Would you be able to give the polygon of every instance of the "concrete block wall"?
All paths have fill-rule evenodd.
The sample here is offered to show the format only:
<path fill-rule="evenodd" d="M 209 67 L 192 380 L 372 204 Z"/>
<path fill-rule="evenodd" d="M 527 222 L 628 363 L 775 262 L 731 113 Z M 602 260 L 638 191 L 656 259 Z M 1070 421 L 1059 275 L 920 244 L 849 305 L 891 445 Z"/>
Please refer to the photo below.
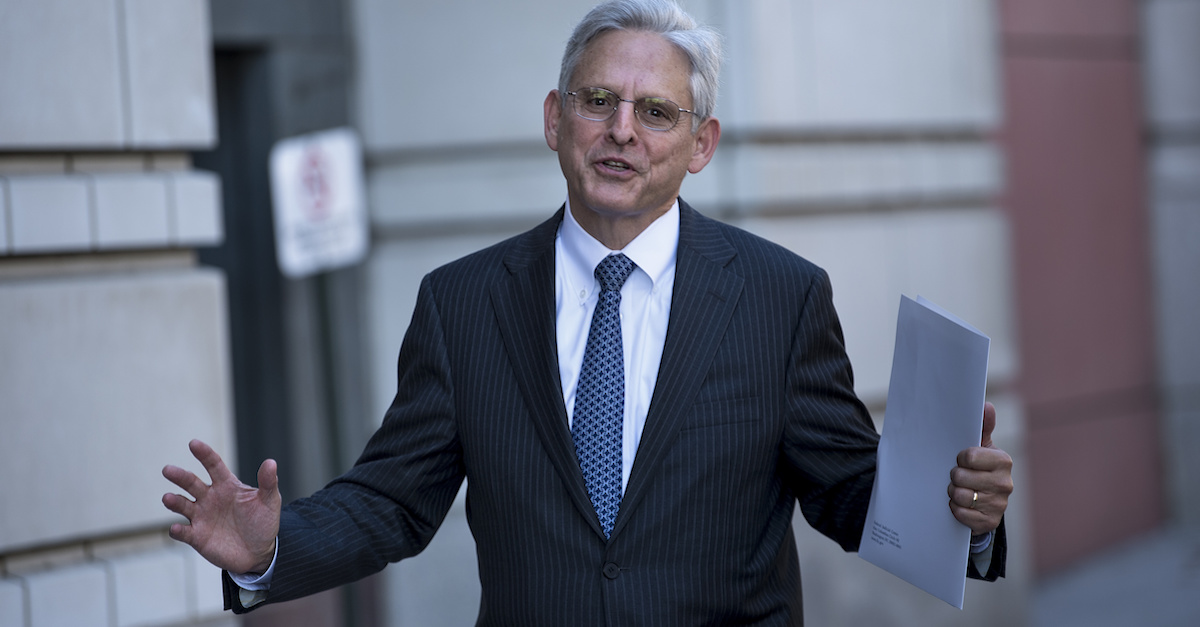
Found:
<path fill-rule="evenodd" d="M 208 8 L 206 0 L 40 0 L 36 2 L 9 2 L 0 7 L 0 99 L 0 146 L 4 149 L 103 149 L 208 147 L 216 137 L 209 49 Z"/>
<path fill-rule="evenodd" d="M 0 581 L 0 627 L 50 627 L 83 626 L 128 627 L 167 625 L 234 625 L 237 621 L 230 615 L 224 615 L 219 579 L 219 571 L 190 550 L 175 543 L 160 532 L 139 537 L 92 543 L 80 551 L 61 551 L 50 560 L 26 556 L 8 556 L 4 562 L 6 574 Z"/>
<path fill-rule="evenodd" d="M 220 238 L 219 180 L 211 173 L 193 170 L 166 172 L 136 170 L 119 173 L 89 174 L 76 170 L 54 174 L 5 174 L 6 167 L 17 160 L 0 158 L 0 190 L 5 198 L 0 203 L 4 217 L 0 255 L 96 252 L 142 249 L 187 248 L 216 244 Z"/>
<path fill-rule="evenodd" d="M 1023 400 L 1010 389 L 1019 367 L 1014 335 L 1008 223 L 997 205 L 1007 179 L 994 135 L 1001 123 L 995 7 L 990 0 L 906 0 L 894 4 L 814 0 L 683 0 L 683 6 L 726 36 L 727 61 L 717 113 L 723 124 L 722 144 L 709 167 L 684 181 L 683 197 L 702 211 L 760 233 L 819 263 L 830 271 L 860 394 L 882 418 L 900 294 L 924 295 L 971 321 L 992 337 L 990 386 L 1003 418 L 997 437 L 1021 464 Z M 595 2 L 523 0 L 493 7 L 457 0 L 417 8 L 384 0 L 355 0 L 352 11 L 359 71 L 357 117 L 368 155 L 368 191 L 375 243 L 366 267 L 374 420 L 379 420 L 393 394 L 395 358 L 424 272 L 542 221 L 564 201 L 565 189 L 555 155 L 544 145 L 541 102 L 556 85 L 561 50 L 573 25 Z M 920 593 L 842 551 L 797 523 L 809 619 L 818 624 L 957 624 L 963 614 L 923 602 Z M 426 552 L 385 571 L 389 625 L 458 625 L 474 621 L 478 589 L 473 547 L 460 498 Z M 1010 515 L 1015 566 L 1003 584 L 970 587 L 968 601 L 982 625 L 1022 624 L 1028 577 L 1021 567 L 1025 506 L 1018 494 Z M 483 107 L 470 90 L 481 85 L 505 87 L 503 103 Z M 496 33 L 507 33 L 503 59 L 496 58 Z M 431 98 L 439 102 L 437 121 L 428 117 Z M 868 577 L 868 592 L 856 593 Z M 423 63 L 394 62 L 419 57 Z"/>
<path fill-rule="evenodd" d="M 0 469 L 6 477 L 37 477 L 36 481 L 9 481 L 0 487 L 4 508 L 0 515 L 0 552 L 4 553 L 164 525 L 174 520 L 157 499 L 169 486 L 158 473 L 163 465 L 189 460 L 186 444 L 193 436 L 228 446 L 229 384 L 225 370 L 228 348 L 223 280 L 217 273 L 184 265 L 138 266 L 138 259 L 125 268 L 89 267 L 67 277 L 42 274 L 10 277 L 0 282 L 0 397 L 4 399 L 5 437 L 0 443 Z"/>
<path fill-rule="evenodd" d="M 218 573 L 184 548 L 164 539 L 161 530 L 177 519 L 161 506 L 160 495 L 172 487 L 159 474 L 162 465 L 189 461 L 186 442 L 198 437 L 227 452 L 233 448 L 224 278 L 217 272 L 196 267 L 192 251 L 174 247 L 159 227 L 152 245 L 144 239 L 104 243 L 103 254 L 64 237 L 61 251 L 45 243 L 34 256 L 19 246 L 0 259 L 0 418 L 6 436 L 0 440 L 0 475 L 11 478 L 0 489 L 0 598 L 20 590 L 20 604 L 0 603 L 0 625 L 11 618 L 16 625 L 198 625 L 218 617 L 221 609 Z M 135 559 L 103 548 L 128 535 L 149 534 L 158 541 L 140 546 Z M 80 600 L 64 603 L 63 588 L 80 593 Z M 118 233 L 138 232 L 145 219 Z M 185 465 L 205 477 L 195 461 Z M 54 237 L 54 223 L 42 229 Z"/>
<path fill-rule="evenodd" d="M 0 477 L 0 627 L 233 625 L 236 621 L 223 613 L 218 570 L 166 536 L 165 527 L 178 520 L 161 506 L 160 496 L 172 487 L 159 473 L 163 464 L 183 464 L 204 475 L 198 463 L 188 464 L 187 440 L 201 438 L 228 452 L 233 450 L 225 281 L 220 272 L 198 267 L 194 249 L 219 243 L 223 236 L 220 181 L 213 174 L 193 169 L 188 152 L 216 141 L 207 1 L 203 0 L 43 0 L 0 3 L 0 288 Z"/>
<path fill-rule="evenodd" d="M 747 2 L 708 3 L 718 25 L 752 29 L 753 37 L 735 36 L 727 28 L 730 68 L 725 84 L 724 115 L 756 128 L 817 128 L 860 132 L 864 130 L 991 128 L 998 120 L 996 69 L 993 62 L 995 34 L 989 1 L 908 0 L 893 3 L 833 2 L 826 0 L 754 0 Z"/>

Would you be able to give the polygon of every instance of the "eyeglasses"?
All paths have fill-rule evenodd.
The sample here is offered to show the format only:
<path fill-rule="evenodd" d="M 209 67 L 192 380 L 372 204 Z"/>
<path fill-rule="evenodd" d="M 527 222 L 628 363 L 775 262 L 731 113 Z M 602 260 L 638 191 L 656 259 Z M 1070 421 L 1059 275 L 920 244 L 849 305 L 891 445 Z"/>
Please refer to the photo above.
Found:
<path fill-rule="evenodd" d="M 575 91 L 565 93 L 572 98 L 575 113 L 581 118 L 594 121 L 604 121 L 610 119 L 621 102 L 628 102 L 633 104 L 636 118 L 645 128 L 656 131 L 667 131 L 675 127 L 683 113 L 695 114 L 693 111 L 681 108 L 672 101 L 659 97 L 647 97 L 636 100 L 627 100 L 606 89 L 593 87 L 585 87 Z"/>

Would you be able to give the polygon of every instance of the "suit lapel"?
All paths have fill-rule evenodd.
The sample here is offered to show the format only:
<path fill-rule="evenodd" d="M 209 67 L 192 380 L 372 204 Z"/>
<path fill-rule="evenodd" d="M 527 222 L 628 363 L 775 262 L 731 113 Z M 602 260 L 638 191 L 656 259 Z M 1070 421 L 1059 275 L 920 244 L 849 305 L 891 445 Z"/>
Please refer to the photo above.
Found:
<path fill-rule="evenodd" d="M 509 273 L 506 281 L 499 282 L 491 289 L 491 297 L 505 346 L 519 387 L 525 400 L 537 432 L 553 465 L 557 470 L 575 505 L 598 533 L 602 534 L 597 517 L 588 496 L 568 426 L 558 367 L 554 298 L 554 241 L 564 213 L 561 208 L 555 216 L 524 235 L 511 249 L 503 261 Z"/>
<path fill-rule="evenodd" d="M 723 269 L 737 253 L 716 227 L 714 222 L 701 216 L 680 199 L 680 234 L 669 324 L 657 381 L 628 485 L 622 500 L 613 533 L 617 534 L 641 501 L 651 480 L 674 441 L 688 414 L 692 399 L 700 388 L 741 294 L 744 279 Z"/>

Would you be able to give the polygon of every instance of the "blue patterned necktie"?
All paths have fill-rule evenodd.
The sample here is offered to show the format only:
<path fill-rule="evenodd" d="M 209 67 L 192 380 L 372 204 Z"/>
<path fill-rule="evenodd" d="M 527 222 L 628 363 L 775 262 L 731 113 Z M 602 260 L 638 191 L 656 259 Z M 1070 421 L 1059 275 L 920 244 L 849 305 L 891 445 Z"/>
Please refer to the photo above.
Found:
<path fill-rule="evenodd" d="M 625 397 L 623 350 L 619 308 L 621 298 L 620 289 L 637 265 L 622 254 L 618 253 L 607 257 L 596 266 L 595 275 L 602 287 L 592 320 L 579 377 L 572 423 L 572 434 L 588 493 L 606 537 L 610 535 L 616 518 L 621 496 L 622 464 L 622 440 Z"/>

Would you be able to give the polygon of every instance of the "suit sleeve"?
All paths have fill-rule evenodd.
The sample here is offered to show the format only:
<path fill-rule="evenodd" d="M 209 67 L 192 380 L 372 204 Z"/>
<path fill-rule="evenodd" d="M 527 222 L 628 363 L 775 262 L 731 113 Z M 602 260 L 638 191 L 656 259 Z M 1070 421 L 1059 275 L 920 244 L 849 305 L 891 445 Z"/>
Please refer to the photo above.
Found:
<path fill-rule="evenodd" d="M 387 564 L 416 554 L 425 548 L 444 518 L 465 476 L 455 423 L 454 388 L 440 319 L 430 278 L 423 279 L 414 314 L 399 356 L 397 393 L 381 425 L 352 469 L 312 496 L 289 503 L 282 512 L 277 563 L 266 601 L 272 603 L 298 598 L 354 581 L 383 569 Z M 236 612 L 245 611 L 237 597 L 237 588 L 225 577 L 226 601 Z"/>
<path fill-rule="evenodd" d="M 857 550 L 874 479 L 878 436 L 869 414 L 854 392 L 852 370 L 846 353 L 841 327 L 832 303 L 832 293 L 827 274 L 817 269 L 802 300 L 788 364 L 784 456 L 787 478 L 798 500 L 802 513 L 811 526 L 837 542 L 847 551 Z"/>

